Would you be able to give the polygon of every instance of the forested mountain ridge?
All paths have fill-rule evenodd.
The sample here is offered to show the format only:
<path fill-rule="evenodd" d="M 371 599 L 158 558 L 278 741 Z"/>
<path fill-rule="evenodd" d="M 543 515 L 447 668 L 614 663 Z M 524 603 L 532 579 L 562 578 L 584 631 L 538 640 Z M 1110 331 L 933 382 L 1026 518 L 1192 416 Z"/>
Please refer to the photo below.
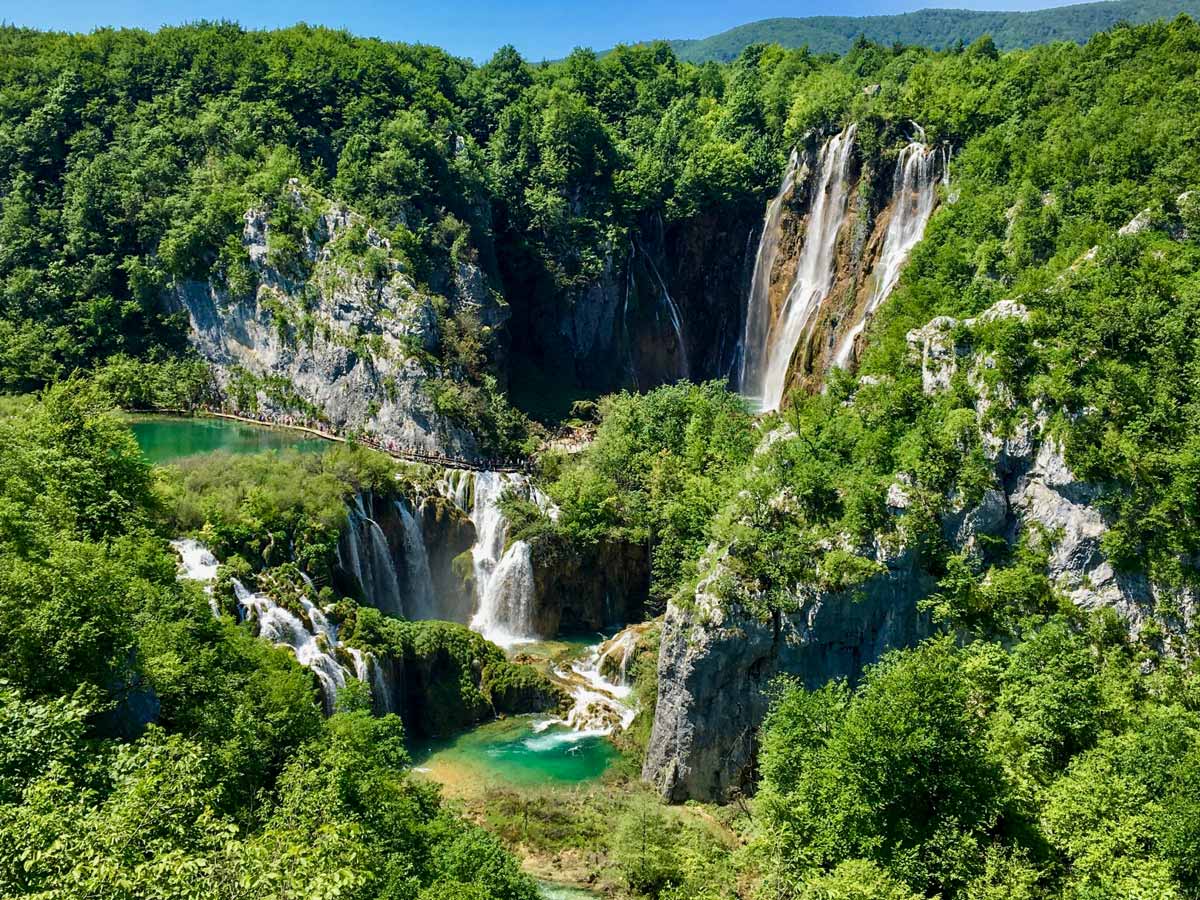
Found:
<path fill-rule="evenodd" d="M 730 61 L 747 46 L 757 43 L 775 43 L 791 48 L 807 46 L 812 53 L 845 53 L 860 35 L 879 43 L 900 43 L 942 49 L 959 42 L 968 43 L 988 34 L 1003 51 L 1057 41 L 1085 42 L 1094 34 L 1122 22 L 1141 24 L 1182 14 L 1197 16 L 1200 7 L 1188 0 L 1105 0 L 1032 11 L 986 11 L 937 8 L 886 16 L 820 16 L 767 19 L 742 25 L 706 38 L 668 41 L 680 59 L 692 62 Z"/>

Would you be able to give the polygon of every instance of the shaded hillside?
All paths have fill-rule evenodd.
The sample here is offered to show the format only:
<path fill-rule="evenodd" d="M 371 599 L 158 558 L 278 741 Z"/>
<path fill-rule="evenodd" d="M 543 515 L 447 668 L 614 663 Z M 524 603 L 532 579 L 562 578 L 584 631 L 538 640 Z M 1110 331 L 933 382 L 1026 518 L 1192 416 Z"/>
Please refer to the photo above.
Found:
<path fill-rule="evenodd" d="M 776 43 L 792 49 L 807 45 L 815 53 L 845 53 L 860 34 L 875 42 L 920 45 L 940 50 L 960 40 L 967 44 L 983 34 L 990 34 L 999 48 L 1005 50 L 1062 40 L 1083 43 L 1093 34 L 1123 21 L 1138 24 L 1185 13 L 1196 17 L 1200 4 L 1194 0 L 1107 0 L 1099 2 L 1024 12 L 945 9 L 926 9 L 899 15 L 859 17 L 833 16 L 767 19 L 743 25 L 704 39 L 670 41 L 679 58 L 690 62 L 727 61 L 736 57 L 745 47 L 755 43 Z"/>

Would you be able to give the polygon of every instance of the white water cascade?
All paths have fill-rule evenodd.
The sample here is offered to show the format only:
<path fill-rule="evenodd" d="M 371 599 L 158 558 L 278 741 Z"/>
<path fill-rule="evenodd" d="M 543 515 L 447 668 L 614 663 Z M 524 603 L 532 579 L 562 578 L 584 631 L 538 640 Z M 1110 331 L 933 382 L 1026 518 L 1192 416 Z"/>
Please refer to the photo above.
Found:
<path fill-rule="evenodd" d="M 395 505 L 401 522 L 408 595 L 405 606 L 408 618 L 419 619 L 437 618 L 437 607 L 429 559 L 421 528 L 405 501 L 396 501 Z"/>
<path fill-rule="evenodd" d="M 590 648 L 582 659 L 573 663 L 568 670 L 557 668 L 553 675 L 571 692 L 574 703 L 564 719 L 546 721 L 542 727 L 558 723 L 565 724 L 581 735 L 606 735 L 629 728 L 638 711 L 632 700 L 632 687 L 629 682 L 628 667 L 639 638 L 638 626 L 633 626 L 620 632 L 612 638 Z"/>
<path fill-rule="evenodd" d="M 523 541 L 516 541 L 506 549 L 508 524 L 498 503 L 506 489 L 518 490 L 538 502 L 539 496 L 523 476 L 479 471 L 474 477 L 474 500 L 471 514 L 476 530 L 476 542 L 472 548 L 477 606 L 470 627 L 498 645 L 508 647 L 537 639 L 533 626 L 534 580 L 530 546 Z"/>
<path fill-rule="evenodd" d="M 361 495 L 356 495 L 354 505 L 350 508 L 348 527 L 337 548 L 338 564 L 344 570 L 354 575 L 374 606 L 394 615 L 403 616 L 406 612 L 391 552 L 384 534 L 378 523 L 368 516 Z"/>
<path fill-rule="evenodd" d="M 180 578 L 201 582 L 214 617 L 220 618 L 220 612 L 213 594 L 213 586 L 218 573 L 219 562 L 203 544 L 193 539 L 178 539 L 169 542 L 182 559 Z"/>
<path fill-rule="evenodd" d="M 371 685 L 373 697 L 381 710 L 390 711 L 390 692 L 383 672 L 372 656 L 354 648 L 343 647 L 338 639 L 336 628 L 321 610 L 305 596 L 299 597 L 303 618 L 282 607 L 266 594 L 252 592 L 235 578 L 231 583 L 244 618 L 257 624 L 258 636 L 277 645 L 290 648 L 300 664 L 312 670 L 320 683 L 325 711 L 331 714 L 338 690 L 346 686 L 348 677 L 354 677 Z M 219 563 L 203 544 L 188 538 L 170 542 L 181 558 L 179 578 L 198 581 L 205 585 L 215 616 L 218 611 L 211 597 Z M 339 651 L 350 659 L 348 665 L 339 660 Z"/>
<path fill-rule="evenodd" d="M 765 346 L 771 323 L 771 314 L 769 292 L 771 275 L 778 253 L 784 199 L 793 187 L 800 162 L 798 150 L 792 151 L 778 192 L 768 205 L 756 254 L 741 345 L 738 383 L 744 394 L 748 385 L 761 383 L 764 373 L 760 371 L 765 362 L 765 355 L 757 351 Z"/>
<path fill-rule="evenodd" d="M 835 353 L 833 364 L 844 369 L 849 363 L 855 348 L 855 343 L 874 313 L 894 289 L 910 252 L 921 239 L 936 202 L 939 178 L 945 178 L 949 173 L 944 149 L 926 147 L 924 130 L 916 125 L 917 137 L 900 151 L 893 180 L 893 209 L 881 251 L 872 273 L 872 291 L 860 317 L 842 339 Z"/>
<path fill-rule="evenodd" d="M 759 344 L 747 344 L 744 348 L 744 365 L 749 377 L 741 386 L 743 394 L 755 400 L 761 409 L 768 411 L 777 409 L 782 401 L 792 357 L 816 311 L 831 289 L 835 272 L 837 238 L 845 221 L 849 197 L 849 168 L 857 128 L 853 123 L 825 143 L 818 157 L 818 175 L 806 232 L 794 279 L 777 320 L 769 330 L 765 341 Z"/>

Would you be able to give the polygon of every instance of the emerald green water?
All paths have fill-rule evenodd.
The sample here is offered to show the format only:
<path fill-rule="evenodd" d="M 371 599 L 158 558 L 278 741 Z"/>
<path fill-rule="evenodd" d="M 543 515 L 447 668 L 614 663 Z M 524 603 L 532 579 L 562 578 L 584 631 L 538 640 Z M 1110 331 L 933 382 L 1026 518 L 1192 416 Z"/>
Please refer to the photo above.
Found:
<path fill-rule="evenodd" d="M 541 788 L 576 784 L 597 779 L 604 773 L 618 753 L 604 736 L 576 732 L 559 724 L 535 733 L 533 717 L 515 717 L 488 723 L 454 737 L 413 747 L 414 766 L 454 791 L 476 792 L 490 788 Z"/>
<path fill-rule="evenodd" d="M 242 454 L 290 448 L 305 452 L 321 452 L 329 444 L 318 438 L 306 437 L 302 432 L 252 425 L 224 419 L 149 416 L 131 418 L 130 426 L 143 452 L 149 461 L 155 464 L 170 463 L 186 457 L 220 451 L 236 454 Z"/>

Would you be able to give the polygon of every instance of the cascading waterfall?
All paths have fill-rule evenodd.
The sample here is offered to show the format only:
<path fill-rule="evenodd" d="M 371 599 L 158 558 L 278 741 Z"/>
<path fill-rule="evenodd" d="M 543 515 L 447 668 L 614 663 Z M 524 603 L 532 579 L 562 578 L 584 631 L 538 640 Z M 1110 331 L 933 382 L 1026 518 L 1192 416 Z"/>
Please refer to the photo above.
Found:
<path fill-rule="evenodd" d="M 326 712 L 331 712 L 338 690 L 345 686 L 347 673 L 332 652 L 337 645 L 336 631 L 319 609 L 306 598 L 300 600 L 309 625 L 294 614 L 280 606 L 266 594 L 251 592 L 235 579 L 232 584 L 240 606 L 246 611 L 246 619 L 256 622 L 259 637 L 290 648 L 300 664 L 312 670 L 320 681 Z"/>
<path fill-rule="evenodd" d="M 849 168 L 857 127 L 852 123 L 838 135 L 826 141 L 818 157 L 818 175 L 812 207 L 794 280 L 779 315 L 762 344 L 745 346 L 745 366 L 749 377 L 742 385 L 743 394 L 753 399 L 765 411 L 777 409 L 782 401 L 792 357 L 820 304 L 828 294 L 833 284 L 837 239 L 846 217 L 849 195 Z"/>
<path fill-rule="evenodd" d="M 405 502 L 395 501 L 402 526 L 407 587 L 408 591 L 406 609 L 410 618 L 419 619 L 435 618 L 437 613 L 431 569 L 422 531 L 413 514 Z"/>
<path fill-rule="evenodd" d="M 800 162 L 799 150 L 793 150 L 791 154 L 778 192 L 768 205 L 756 254 L 740 350 L 739 386 L 745 394 L 748 385 L 761 383 L 766 356 L 759 351 L 765 347 L 771 323 L 771 313 L 769 296 L 770 278 L 778 253 L 784 199 L 792 188 Z"/>
<path fill-rule="evenodd" d="M 480 471 L 474 477 L 474 502 L 471 516 L 476 528 L 476 542 L 472 548 L 477 608 L 469 626 L 493 642 L 506 647 L 536 639 L 533 627 L 534 583 L 530 546 L 518 540 L 505 550 L 508 524 L 498 504 L 506 488 L 525 493 L 537 502 L 539 496 L 522 476 Z"/>
<path fill-rule="evenodd" d="M 339 641 L 336 628 L 321 610 L 305 596 L 300 597 L 303 618 L 280 606 L 267 594 L 252 592 L 236 579 L 230 581 L 245 620 L 256 622 L 258 636 L 271 642 L 291 649 L 299 663 L 315 672 L 321 687 L 325 712 L 331 714 L 338 690 L 346 685 L 348 677 L 355 677 L 371 685 L 373 697 L 384 711 L 390 711 L 390 693 L 382 669 L 370 655 L 354 648 L 343 648 Z M 188 538 L 171 542 L 181 558 L 179 578 L 202 582 L 210 598 L 219 563 L 203 544 Z M 344 665 L 336 655 L 339 648 L 350 658 L 350 666 Z M 310 589 L 312 582 L 304 578 Z M 211 601 L 216 616 L 215 603 Z"/>
<path fill-rule="evenodd" d="M 835 353 L 834 365 L 844 368 L 849 364 L 857 339 L 874 313 L 894 289 L 910 252 L 921 239 L 936 202 L 938 180 L 949 171 L 944 149 L 926 147 L 924 130 L 916 125 L 917 137 L 900 151 L 893 180 L 893 209 L 879 257 L 874 267 L 872 291 L 860 317 L 842 339 Z"/>
<path fill-rule="evenodd" d="M 405 615 L 405 607 L 391 552 L 382 529 L 367 513 L 361 495 L 356 495 L 354 505 L 349 512 L 349 523 L 343 538 L 338 547 L 338 562 L 340 567 L 353 574 L 374 606 L 398 616 Z"/>
<path fill-rule="evenodd" d="M 219 563 L 209 550 L 201 543 L 193 539 L 179 539 L 169 542 L 182 560 L 181 578 L 201 582 L 214 617 L 220 618 L 220 611 L 213 593 L 213 584 L 217 576 Z"/>
<path fill-rule="evenodd" d="M 632 689 L 628 676 L 628 666 L 638 641 L 637 625 L 622 631 L 612 638 L 590 648 L 584 657 L 570 666 L 569 670 L 558 668 L 554 674 L 572 694 L 573 705 L 563 720 L 547 720 L 540 724 L 542 728 L 558 723 L 565 724 L 581 735 L 608 735 L 617 730 L 627 729 L 637 715 L 637 708 L 631 701 Z M 616 678 L 611 677 L 614 667 Z"/>

